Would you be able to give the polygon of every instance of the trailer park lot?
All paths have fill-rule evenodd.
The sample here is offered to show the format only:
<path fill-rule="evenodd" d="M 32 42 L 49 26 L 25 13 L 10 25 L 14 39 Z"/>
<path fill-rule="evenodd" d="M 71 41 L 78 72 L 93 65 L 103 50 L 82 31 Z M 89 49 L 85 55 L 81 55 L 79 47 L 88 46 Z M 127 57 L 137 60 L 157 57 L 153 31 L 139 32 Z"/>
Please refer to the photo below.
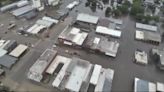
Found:
<path fill-rule="evenodd" d="M 118 41 L 120 45 L 116 58 L 109 57 L 102 54 L 92 53 L 90 53 L 82 49 L 78 49 L 64 45 L 61 45 L 54 48 L 56 50 L 57 50 L 59 55 L 68 56 L 66 57 L 71 57 L 73 56 L 65 52 L 67 50 L 71 52 L 78 52 L 79 55 L 75 55 L 75 56 L 85 60 L 90 61 L 91 64 L 97 64 L 102 65 L 103 68 L 110 68 L 114 70 L 115 72 L 113 81 L 112 86 L 112 92 L 117 91 L 133 91 L 133 85 L 135 76 L 136 77 L 138 77 L 142 79 L 156 82 L 160 82 L 164 83 L 164 72 L 157 68 L 154 62 L 150 60 L 149 56 L 148 55 L 149 63 L 149 64 L 145 66 L 139 65 L 135 63 L 134 62 L 134 54 L 137 49 L 143 50 L 148 53 L 153 48 L 159 48 L 163 49 L 164 45 L 164 43 L 163 42 L 158 45 L 154 45 L 149 43 L 147 43 L 140 41 L 135 40 L 135 33 L 136 29 L 135 26 L 135 22 L 129 17 L 124 17 L 123 19 L 122 17 L 123 23 L 121 27 L 122 35 L 120 39 L 111 37 L 109 38 L 113 41 Z M 19 91 L 26 91 L 53 92 L 57 92 L 58 90 L 54 88 L 49 85 L 42 83 L 37 83 L 27 79 L 27 74 L 29 70 L 29 69 L 39 57 L 45 49 L 49 48 L 53 48 L 54 43 L 56 43 L 58 38 L 58 36 L 66 26 L 70 24 L 75 18 L 76 14 L 77 15 L 73 9 L 70 13 L 70 15 L 66 18 L 64 22 L 61 22 L 54 26 L 50 29 L 50 34 L 49 38 L 44 37 L 44 31 L 39 37 L 37 36 L 27 36 L 19 35 L 16 31 L 18 28 L 24 26 L 29 25 L 33 25 L 37 19 L 43 17 L 44 13 L 45 12 L 41 12 L 35 19 L 28 21 L 24 20 L 16 19 L 8 13 L 6 13 L 0 14 L 0 24 L 4 24 L 4 26 L 0 28 L 0 36 L 2 39 L 11 40 L 15 40 L 19 43 L 22 44 L 26 44 L 29 46 L 29 50 L 25 55 L 21 57 L 17 63 L 13 66 L 11 70 L 5 69 L 6 71 L 6 77 L 1 80 L 3 83 L 9 86 L 13 89 L 15 89 Z M 10 21 L 14 21 L 17 25 L 17 27 L 11 30 L 7 30 L 7 27 L 10 22 Z M 83 12 L 81 11 L 79 10 L 79 12 Z M 159 33 L 162 33 L 162 29 L 161 32 Z"/>

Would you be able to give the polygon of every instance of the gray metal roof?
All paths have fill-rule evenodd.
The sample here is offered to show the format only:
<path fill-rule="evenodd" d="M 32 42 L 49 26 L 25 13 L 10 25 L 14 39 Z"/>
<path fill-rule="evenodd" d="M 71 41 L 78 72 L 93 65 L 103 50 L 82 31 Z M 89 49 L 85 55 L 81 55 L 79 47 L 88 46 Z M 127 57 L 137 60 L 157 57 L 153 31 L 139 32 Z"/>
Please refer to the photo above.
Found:
<path fill-rule="evenodd" d="M 43 76 L 42 74 L 43 74 L 45 70 L 49 65 L 55 56 L 56 56 L 57 53 L 58 52 L 50 49 L 46 49 L 42 54 L 37 60 L 31 67 L 28 73 L 28 78 L 35 81 L 40 82 L 42 80 Z"/>
<path fill-rule="evenodd" d="M 116 55 L 119 47 L 119 43 L 118 42 L 108 41 L 108 39 L 104 37 L 100 36 L 101 37 L 88 37 L 87 41 L 85 43 L 86 47 L 87 47 L 93 50 L 98 50 L 102 52 L 103 53 L 110 53 L 114 58 Z M 97 43 L 94 43 L 94 39 L 96 38 L 99 38 L 101 40 Z"/>
<path fill-rule="evenodd" d="M 7 51 L 3 49 L 0 48 L 0 57 L 5 56 L 3 55 L 7 54 Z"/>
<path fill-rule="evenodd" d="M 13 15 L 17 17 L 22 15 L 35 9 L 30 5 L 28 5 L 17 9 L 13 11 L 12 12 Z"/>
<path fill-rule="evenodd" d="M 80 13 L 82 14 L 78 14 L 77 19 L 75 20 L 88 23 L 97 24 L 98 22 L 99 17 L 93 16 L 88 14 Z"/>
<path fill-rule="evenodd" d="M 42 19 L 39 20 L 36 22 L 37 24 L 45 26 L 49 28 L 49 26 L 50 28 L 53 24 L 54 23 L 46 20 L 40 20 Z"/>
<path fill-rule="evenodd" d="M 3 67 L 11 68 L 13 64 L 15 64 L 17 60 L 18 59 L 8 55 L 3 55 L 5 56 L 0 57 L 0 65 L 5 66 Z"/>
<path fill-rule="evenodd" d="M 104 19 L 99 19 L 98 26 L 109 27 L 110 21 L 108 19 L 102 18 Z"/>
<path fill-rule="evenodd" d="M 111 81 L 106 78 L 105 79 L 103 87 L 103 92 L 110 92 L 112 87 L 112 81 Z"/>
<path fill-rule="evenodd" d="M 162 38 L 161 40 L 161 35 L 157 33 L 148 32 L 144 32 L 144 38 L 145 40 L 149 40 L 157 42 L 161 42 Z"/>
<path fill-rule="evenodd" d="M 44 52 L 33 65 L 30 69 L 30 71 L 34 71 L 38 73 L 42 74 L 45 69 L 49 63 L 50 63 L 57 53 L 58 52 L 48 49 L 45 51 Z"/>
<path fill-rule="evenodd" d="M 144 80 L 138 80 L 137 83 L 136 87 L 137 85 L 136 89 L 137 87 L 136 92 L 149 92 L 149 82 Z"/>
<path fill-rule="evenodd" d="M 22 16 L 23 17 L 27 19 L 31 19 L 37 16 L 37 15 L 36 11 L 31 11 L 27 13 Z"/>
<path fill-rule="evenodd" d="M 149 25 L 148 24 L 136 23 L 136 28 L 141 29 L 148 31 L 156 32 L 158 30 L 157 26 Z"/>
<path fill-rule="evenodd" d="M 8 50 L 6 51 L 11 52 L 15 47 L 16 49 L 17 43 L 15 40 L 9 40 L 11 41 L 7 44 L 6 45 L 3 49 Z"/>
<path fill-rule="evenodd" d="M 1 9 L 1 12 L 4 12 L 12 9 L 17 7 L 17 3 L 18 2 L 14 3 L 1 7 L 0 11 Z"/>

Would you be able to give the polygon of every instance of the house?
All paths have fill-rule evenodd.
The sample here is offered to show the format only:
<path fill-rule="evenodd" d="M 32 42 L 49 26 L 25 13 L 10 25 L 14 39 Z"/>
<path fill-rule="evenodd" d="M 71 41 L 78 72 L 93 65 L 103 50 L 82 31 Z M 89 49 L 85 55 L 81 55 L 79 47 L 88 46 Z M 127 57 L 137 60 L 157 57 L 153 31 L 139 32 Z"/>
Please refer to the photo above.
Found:
<path fill-rule="evenodd" d="M 45 71 L 48 67 L 56 55 L 57 53 L 58 52 L 50 49 L 46 49 L 37 60 L 31 67 L 29 70 L 28 74 L 27 75 L 28 79 L 38 82 L 41 82 L 42 78 L 43 79 Z"/>
<path fill-rule="evenodd" d="M 65 28 L 59 36 L 58 39 L 60 43 L 65 44 L 71 46 L 80 46 L 78 47 L 82 46 L 88 35 L 88 33 L 84 32 L 83 32 L 78 28 L 68 26 L 66 27 Z"/>
<path fill-rule="evenodd" d="M 146 52 L 137 50 L 136 52 L 135 50 L 135 62 L 139 64 L 147 65 L 148 63 L 148 57 Z"/>
<path fill-rule="evenodd" d="M 86 42 L 85 43 L 85 47 L 92 51 L 97 52 L 103 53 L 104 54 L 108 56 L 115 57 L 116 57 L 118 51 L 119 45 L 120 44 L 116 41 L 108 41 L 108 39 L 104 37 L 100 36 L 102 37 L 92 37 L 88 38 Z"/>
<path fill-rule="evenodd" d="M 157 87 L 157 92 L 164 92 L 164 84 L 160 82 L 157 82 L 156 86 L 157 85 L 156 89 Z"/>
<path fill-rule="evenodd" d="M 90 82 L 88 89 L 89 92 L 107 92 L 105 91 L 111 92 L 112 83 L 114 75 L 114 70 L 113 70 L 109 68 L 105 69 L 101 67 L 103 66 L 99 65 L 96 64 L 96 66 L 95 64 L 93 70 L 90 80 L 89 84 Z"/>
<path fill-rule="evenodd" d="M 137 78 L 135 78 L 134 81 L 134 92 L 156 92 L 156 84 L 155 83 L 144 80 Z"/>
<path fill-rule="evenodd" d="M 164 50 L 154 49 L 152 49 L 151 53 L 154 60 L 154 61 L 158 63 L 158 67 L 162 70 L 164 70 Z"/>
<path fill-rule="evenodd" d="M 92 66 L 93 65 L 88 62 L 89 61 L 83 60 L 79 58 L 74 57 L 70 59 L 65 57 L 61 56 L 57 56 L 59 59 L 59 57 L 62 59 L 57 61 L 56 64 L 59 62 L 67 62 L 67 61 L 60 61 L 64 59 L 64 58 L 70 62 L 68 66 L 63 65 L 63 66 L 60 70 L 52 84 L 54 88 L 55 87 L 56 87 L 62 90 L 64 87 L 64 90 L 73 91 L 77 92 L 81 90 L 81 87 L 82 88 L 84 88 L 83 85 L 89 78 L 88 75 L 90 74 Z M 82 90 L 85 90 L 83 89 Z"/>
<path fill-rule="evenodd" d="M 110 92 L 111 91 L 113 76 L 114 78 L 114 70 L 113 70 L 109 68 L 105 69 L 104 67 L 103 69 L 101 65 L 93 65 L 88 61 L 75 57 L 69 58 L 62 56 L 58 55 L 54 60 L 50 69 L 49 68 L 46 70 L 54 71 L 54 72 L 56 76 L 52 84 L 52 86 L 61 90 L 62 91 L 80 92 L 84 92 L 91 91 L 89 90 L 93 87 L 91 86 L 94 85 L 94 90 L 93 88 L 92 92 L 96 92 L 98 91 L 103 92 L 101 91 L 106 91 Z M 52 72 L 51 73 L 52 75 Z"/>
<path fill-rule="evenodd" d="M 74 24 L 75 25 L 80 27 L 81 28 L 90 29 L 90 27 L 96 28 L 97 25 L 99 20 L 99 17 L 90 15 L 89 14 L 82 13 L 78 14 L 78 15 Z"/>
<path fill-rule="evenodd" d="M 147 32 L 141 31 L 136 30 L 135 38 L 138 40 L 144 41 L 147 42 L 154 44 L 158 44 L 157 45 L 161 43 L 161 35 L 158 33 Z"/>

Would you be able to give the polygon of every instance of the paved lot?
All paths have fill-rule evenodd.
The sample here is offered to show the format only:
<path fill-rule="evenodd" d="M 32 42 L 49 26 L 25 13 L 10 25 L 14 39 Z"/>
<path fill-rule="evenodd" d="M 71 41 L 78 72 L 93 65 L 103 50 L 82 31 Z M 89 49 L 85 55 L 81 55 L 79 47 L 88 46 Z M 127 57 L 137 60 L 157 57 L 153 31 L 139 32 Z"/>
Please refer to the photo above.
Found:
<path fill-rule="evenodd" d="M 135 23 L 128 17 L 124 18 L 123 19 L 122 39 L 113 39 L 111 40 L 115 40 L 119 41 L 120 45 L 119 51 L 117 57 L 113 58 L 102 55 L 97 54 L 89 53 L 84 50 L 79 49 L 75 49 L 71 47 L 65 46 L 58 46 L 56 49 L 60 55 L 71 57 L 71 56 L 66 53 L 65 54 L 65 50 L 74 51 L 78 52 L 81 55 L 76 57 L 78 57 L 89 61 L 94 64 L 99 64 L 103 66 L 105 68 L 110 68 L 115 70 L 115 73 L 112 88 L 112 92 L 117 91 L 115 92 L 121 91 L 125 91 L 125 92 L 134 90 L 133 89 L 133 83 L 134 77 L 138 77 L 142 79 L 148 80 L 156 82 L 158 81 L 164 83 L 164 71 L 159 71 L 159 70 L 151 60 L 149 63 L 149 65 L 145 66 L 135 64 L 133 61 L 134 56 L 134 52 L 136 49 L 140 49 L 145 51 L 148 53 L 151 48 L 154 47 L 162 48 L 164 45 L 164 43 L 160 44 L 160 46 L 157 46 L 150 44 L 134 40 L 135 30 Z M 33 91 L 46 92 L 44 91 L 53 92 L 57 92 L 57 89 L 55 89 L 51 87 L 46 84 L 36 83 L 29 80 L 26 77 L 28 70 L 31 66 L 37 59 L 43 51 L 47 48 L 52 48 L 52 46 L 57 39 L 58 35 L 62 32 L 63 28 L 70 23 L 72 19 L 74 19 L 77 14 L 75 11 L 76 9 L 80 12 L 89 13 L 92 11 L 88 8 L 80 9 L 85 6 L 84 2 L 83 4 L 73 10 L 70 15 L 71 17 L 66 18 L 66 21 L 55 26 L 50 30 L 50 38 L 44 38 L 42 39 L 34 37 L 26 37 L 16 34 L 16 30 L 17 28 L 5 34 L 4 33 L 9 22 L 15 20 L 18 26 L 34 24 L 35 20 L 44 15 L 44 11 L 35 19 L 29 22 L 29 21 L 20 20 L 16 20 L 9 14 L 1 14 L 0 17 L 0 23 L 4 23 L 4 28 L 0 28 L 0 37 L 4 38 L 5 39 L 14 39 L 18 41 L 20 43 L 30 43 L 35 44 L 35 48 L 30 48 L 30 52 L 29 50 L 17 63 L 11 70 L 7 72 L 7 76 L 3 81 L 10 86 L 17 89 L 22 91 L 23 90 Z M 98 11 L 95 13 L 92 14 L 94 15 L 103 16 L 102 11 Z M 68 3 L 72 1 L 65 0 L 64 4 L 59 7 L 64 7 Z M 54 14 L 53 10 L 51 13 Z M 7 20 L 4 18 L 8 18 Z M 13 85 L 17 85 L 15 86 L 13 87 Z"/>

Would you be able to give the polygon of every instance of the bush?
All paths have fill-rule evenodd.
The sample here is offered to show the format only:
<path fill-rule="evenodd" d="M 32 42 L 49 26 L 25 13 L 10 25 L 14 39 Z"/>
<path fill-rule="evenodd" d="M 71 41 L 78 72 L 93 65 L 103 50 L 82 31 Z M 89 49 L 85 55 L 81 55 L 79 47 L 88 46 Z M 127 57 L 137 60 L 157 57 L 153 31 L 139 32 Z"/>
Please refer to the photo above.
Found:
<path fill-rule="evenodd" d="M 121 5 L 123 6 L 118 6 L 118 8 L 122 14 L 126 14 L 130 11 L 128 9 L 130 8 L 126 5 Z"/>
<path fill-rule="evenodd" d="M 115 9 L 114 11 L 113 9 L 113 13 L 115 17 L 119 17 L 121 15 L 121 11 L 119 9 Z"/>
<path fill-rule="evenodd" d="M 130 13 L 132 16 L 135 16 L 140 13 L 144 13 L 144 10 L 141 4 L 142 3 L 138 1 L 140 0 L 134 0 L 134 4 L 133 2 L 132 7 Z"/>

